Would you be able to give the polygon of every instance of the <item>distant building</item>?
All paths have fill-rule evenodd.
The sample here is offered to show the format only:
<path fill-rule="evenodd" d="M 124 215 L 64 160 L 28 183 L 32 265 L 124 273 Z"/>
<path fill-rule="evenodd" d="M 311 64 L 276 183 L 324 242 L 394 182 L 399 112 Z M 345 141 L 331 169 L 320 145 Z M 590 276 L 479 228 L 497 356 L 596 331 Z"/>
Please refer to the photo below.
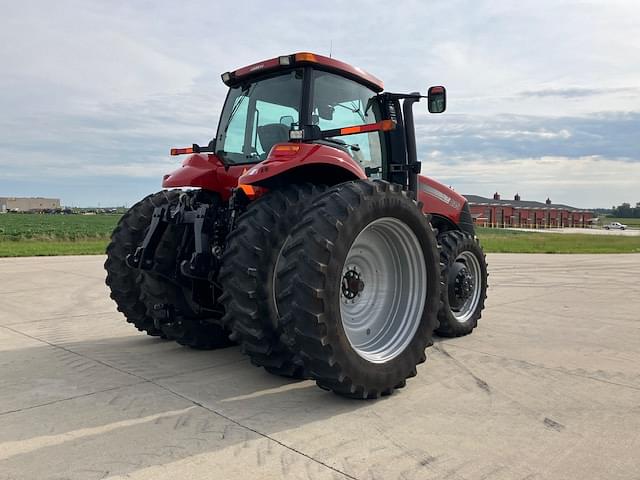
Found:
<path fill-rule="evenodd" d="M 60 209 L 60 199 L 36 197 L 0 197 L 0 212 L 4 213 L 10 211 L 34 211 L 47 210 Z"/>
<path fill-rule="evenodd" d="M 465 195 L 468 201 L 472 217 L 476 225 L 501 228 L 510 227 L 540 228 L 579 227 L 590 227 L 594 220 L 594 212 L 560 204 L 554 204 L 548 197 L 545 202 L 529 201 L 523 201 L 518 193 L 513 200 L 501 200 L 500 195 L 497 191 L 492 198 L 488 198 L 475 195 Z"/>

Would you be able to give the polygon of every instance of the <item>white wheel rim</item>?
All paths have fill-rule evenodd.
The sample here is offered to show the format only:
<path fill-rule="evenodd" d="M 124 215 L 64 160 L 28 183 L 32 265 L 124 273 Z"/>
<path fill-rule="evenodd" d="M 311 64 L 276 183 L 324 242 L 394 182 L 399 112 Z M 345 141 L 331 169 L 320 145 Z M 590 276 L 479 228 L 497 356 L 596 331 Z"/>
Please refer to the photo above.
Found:
<path fill-rule="evenodd" d="M 470 274 L 473 282 L 473 289 L 472 293 L 459 308 L 455 309 L 452 308 L 451 311 L 455 319 L 460 323 L 465 323 L 472 318 L 475 311 L 480 300 L 481 289 L 482 285 L 482 276 L 480 264 L 476 256 L 471 251 L 464 251 L 456 257 L 455 262 L 460 262 L 465 264 L 466 268 Z"/>
<path fill-rule="evenodd" d="M 353 242 L 343 266 L 340 282 L 340 311 L 342 326 L 353 349 L 358 355 L 372 363 L 385 363 L 400 355 L 412 341 L 420 324 L 428 291 L 426 265 L 422 248 L 418 238 L 408 225 L 394 217 L 383 217 L 367 225 Z"/>

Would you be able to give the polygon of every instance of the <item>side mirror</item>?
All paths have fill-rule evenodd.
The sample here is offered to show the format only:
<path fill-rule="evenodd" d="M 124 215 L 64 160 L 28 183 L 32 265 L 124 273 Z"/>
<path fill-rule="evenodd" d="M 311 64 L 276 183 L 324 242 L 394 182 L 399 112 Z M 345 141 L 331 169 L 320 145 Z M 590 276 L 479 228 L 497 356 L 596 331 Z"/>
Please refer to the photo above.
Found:
<path fill-rule="evenodd" d="M 330 105 L 325 105 L 327 106 L 318 106 L 317 108 L 319 117 L 322 119 L 330 121 L 333 120 L 334 107 Z"/>
<path fill-rule="evenodd" d="M 428 111 L 431 113 L 441 113 L 445 111 L 446 107 L 446 90 L 444 86 L 433 86 L 428 89 Z"/>
<path fill-rule="evenodd" d="M 281 116 L 279 122 L 281 124 L 286 126 L 290 128 L 293 124 L 295 121 L 293 116 L 288 115 L 286 116 Z"/>

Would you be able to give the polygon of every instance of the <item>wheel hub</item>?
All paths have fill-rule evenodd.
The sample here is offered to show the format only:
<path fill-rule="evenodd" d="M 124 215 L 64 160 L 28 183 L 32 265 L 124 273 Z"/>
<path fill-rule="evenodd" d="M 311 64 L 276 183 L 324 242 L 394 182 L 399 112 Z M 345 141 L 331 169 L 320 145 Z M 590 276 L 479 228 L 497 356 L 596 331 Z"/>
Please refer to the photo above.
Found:
<path fill-rule="evenodd" d="M 362 280 L 359 272 L 353 267 L 347 270 L 343 276 L 341 289 L 344 297 L 349 300 L 352 300 L 362 292 L 365 286 L 364 282 Z"/>
<path fill-rule="evenodd" d="M 464 263 L 460 262 L 455 262 L 451 269 L 449 279 L 449 301 L 451 308 L 458 309 L 473 295 L 475 286 L 474 277 Z"/>

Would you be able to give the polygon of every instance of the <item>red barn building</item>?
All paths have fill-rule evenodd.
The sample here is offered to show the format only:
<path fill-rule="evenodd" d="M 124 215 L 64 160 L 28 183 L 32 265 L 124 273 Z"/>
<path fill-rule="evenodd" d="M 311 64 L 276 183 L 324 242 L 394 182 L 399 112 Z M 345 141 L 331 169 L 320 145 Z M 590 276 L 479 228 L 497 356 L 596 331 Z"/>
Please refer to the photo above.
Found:
<path fill-rule="evenodd" d="M 560 204 L 553 204 L 549 198 L 545 203 L 533 201 L 522 201 L 519 194 L 515 195 L 513 200 L 502 200 L 496 191 L 492 199 L 474 195 L 465 195 L 468 201 L 472 218 L 478 226 L 484 226 L 502 228 L 508 227 L 531 228 L 589 227 L 594 219 L 594 214 L 590 211 Z"/>

